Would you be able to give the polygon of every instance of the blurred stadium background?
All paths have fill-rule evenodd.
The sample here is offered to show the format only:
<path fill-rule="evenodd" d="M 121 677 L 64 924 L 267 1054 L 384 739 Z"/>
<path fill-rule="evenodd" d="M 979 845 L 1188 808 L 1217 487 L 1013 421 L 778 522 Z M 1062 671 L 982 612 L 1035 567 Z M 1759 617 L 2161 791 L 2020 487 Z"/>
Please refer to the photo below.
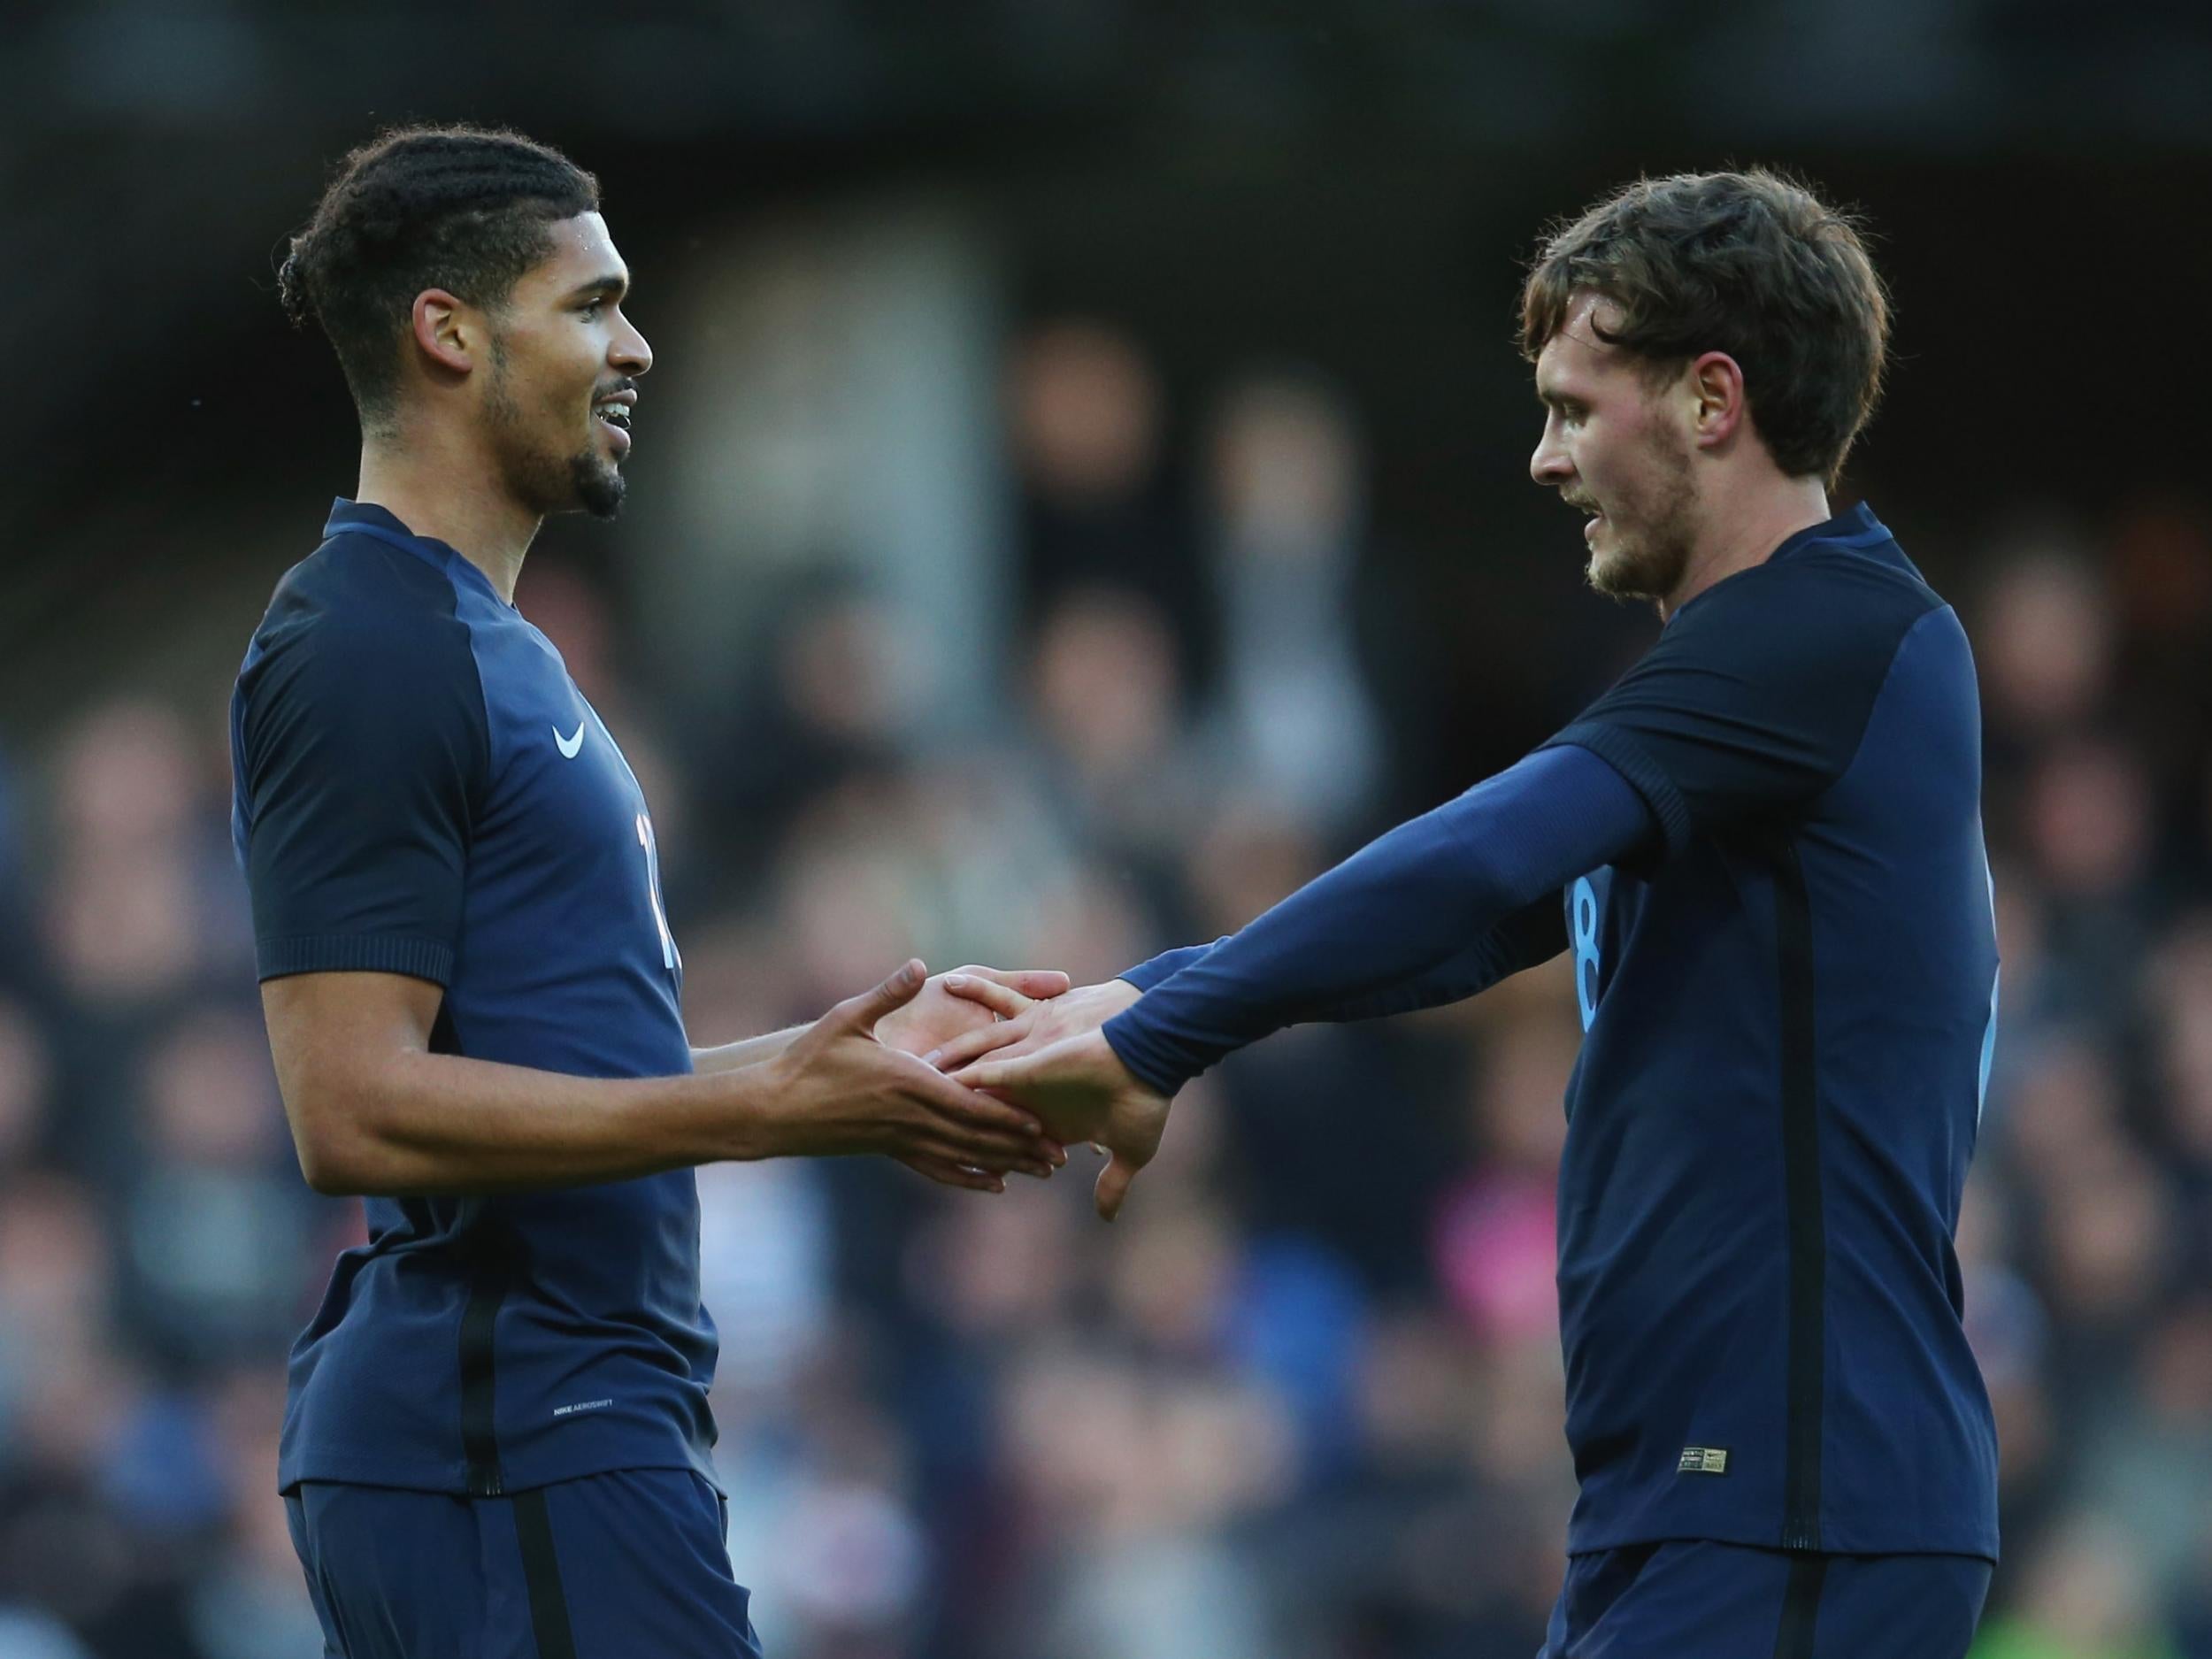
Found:
<path fill-rule="evenodd" d="M 337 155 L 387 121 L 511 121 L 599 172 L 653 345 L 623 520 L 549 526 L 518 594 L 626 744 L 656 804 L 695 1038 L 717 1041 L 809 1017 L 900 958 L 1065 965 L 1085 979 L 1240 922 L 1376 830 L 1517 757 L 1634 658 L 1655 624 L 1582 592 L 1574 522 L 1524 475 L 1539 419 L 1512 336 L 1518 268 L 1541 223 L 1634 173 L 1751 160 L 1789 164 L 1870 213 L 1899 307 L 1896 373 L 1843 496 L 1870 498 L 1966 618 L 1980 658 L 2004 963 L 2003 1036 L 1962 1236 L 1971 1326 L 2003 1430 L 2007 1551 L 1980 1649 L 1993 1659 L 2204 1659 L 2212 1646 L 2212 606 L 2201 280 L 2212 265 L 2212 28 L 2195 0 L 1797 0 L 1773 5 L 1405 0 L 1237 9 L 1102 0 L 444 7 L 131 0 L 10 6 L 0 66 L 5 352 L 18 380 L 0 434 L 0 1659 L 276 1659 L 319 1650 L 272 1486 L 284 1351 L 359 1217 L 300 1182 L 258 1027 L 243 890 L 228 853 L 225 698 L 265 595 L 354 480 L 351 416 L 326 348 L 282 326 L 271 272 Z M 1551 1273 L 1551 1171 L 1578 1028 L 1567 979 L 1545 972 L 1421 1020 L 1286 1033 L 1196 1086 L 1124 1224 L 1091 1222 L 1085 1171 L 993 1201 L 945 1193 L 885 1164 L 721 1167 L 701 1171 L 733 1558 L 775 1659 L 1526 1659 L 1556 1586 L 1568 1499 Z"/>

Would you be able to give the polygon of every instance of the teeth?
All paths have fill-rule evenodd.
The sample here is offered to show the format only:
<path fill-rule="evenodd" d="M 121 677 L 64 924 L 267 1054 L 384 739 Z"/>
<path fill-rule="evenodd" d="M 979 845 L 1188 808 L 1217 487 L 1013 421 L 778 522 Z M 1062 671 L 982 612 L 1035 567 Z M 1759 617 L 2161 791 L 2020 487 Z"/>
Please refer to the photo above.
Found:
<path fill-rule="evenodd" d="M 620 404 L 605 404 L 595 406 L 595 411 L 599 419 L 626 431 L 631 425 L 631 412 L 628 406 Z"/>

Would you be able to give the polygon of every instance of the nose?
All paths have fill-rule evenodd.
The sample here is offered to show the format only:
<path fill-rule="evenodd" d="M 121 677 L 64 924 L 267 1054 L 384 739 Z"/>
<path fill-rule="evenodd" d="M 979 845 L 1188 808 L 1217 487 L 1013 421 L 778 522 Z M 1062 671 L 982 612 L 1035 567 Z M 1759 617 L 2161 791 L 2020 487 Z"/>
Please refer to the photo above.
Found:
<path fill-rule="evenodd" d="M 1530 460 L 1530 475 L 1538 485 L 1556 488 L 1572 477 L 1573 467 L 1567 456 L 1560 429 L 1561 424 L 1555 412 L 1548 412 L 1543 432 Z"/>
<path fill-rule="evenodd" d="M 653 354 L 649 344 L 641 332 L 625 319 L 621 328 L 614 334 L 610 342 L 609 359 L 611 366 L 631 377 L 641 376 L 649 372 L 653 363 Z"/>

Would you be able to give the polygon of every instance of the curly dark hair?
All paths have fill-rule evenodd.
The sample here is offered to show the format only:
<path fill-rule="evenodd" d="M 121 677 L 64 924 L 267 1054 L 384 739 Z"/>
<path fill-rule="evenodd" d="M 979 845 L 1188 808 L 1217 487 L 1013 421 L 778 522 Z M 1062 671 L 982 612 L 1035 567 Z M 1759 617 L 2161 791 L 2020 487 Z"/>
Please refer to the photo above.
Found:
<path fill-rule="evenodd" d="M 366 430 L 387 426 L 396 409 L 400 372 L 399 339 L 408 326 L 414 297 L 427 288 L 443 288 L 472 305 L 496 311 L 519 277 L 551 253 L 551 224 L 599 208 L 598 180 L 555 150 L 511 131 L 456 125 L 417 126 L 387 132 L 345 156 L 306 227 L 292 238 L 278 277 L 280 299 L 296 326 L 314 319 L 330 338 Z"/>
<path fill-rule="evenodd" d="M 1711 349 L 1733 357 L 1743 373 L 1754 426 L 1778 466 L 1789 476 L 1817 475 L 1832 488 L 1846 456 L 1879 398 L 1887 350 L 1890 300 L 1867 252 L 1858 217 L 1824 204 L 1809 186 L 1777 173 L 1755 169 L 1640 179 L 1548 230 L 1522 293 L 1521 345 L 1532 361 L 1564 325 L 1578 294 L 1590 293 L 1609 301 L 1618 314 L 1598 335 L 1666 373 Z"/>

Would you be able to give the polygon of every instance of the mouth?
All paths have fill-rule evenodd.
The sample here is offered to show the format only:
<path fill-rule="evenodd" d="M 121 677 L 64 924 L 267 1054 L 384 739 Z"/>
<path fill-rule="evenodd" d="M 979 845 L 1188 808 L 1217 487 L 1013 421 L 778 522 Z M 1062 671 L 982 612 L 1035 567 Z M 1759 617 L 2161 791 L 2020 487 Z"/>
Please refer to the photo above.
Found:
<path fill-rule="evenodd" d="M 595 401 L 592 407 L 593 419 L 604 427 L 611 436 L 618 453 L 626 453 L 631 446 L 631 427 L 637 395 L 634 390 L 626 390 Z"/>

